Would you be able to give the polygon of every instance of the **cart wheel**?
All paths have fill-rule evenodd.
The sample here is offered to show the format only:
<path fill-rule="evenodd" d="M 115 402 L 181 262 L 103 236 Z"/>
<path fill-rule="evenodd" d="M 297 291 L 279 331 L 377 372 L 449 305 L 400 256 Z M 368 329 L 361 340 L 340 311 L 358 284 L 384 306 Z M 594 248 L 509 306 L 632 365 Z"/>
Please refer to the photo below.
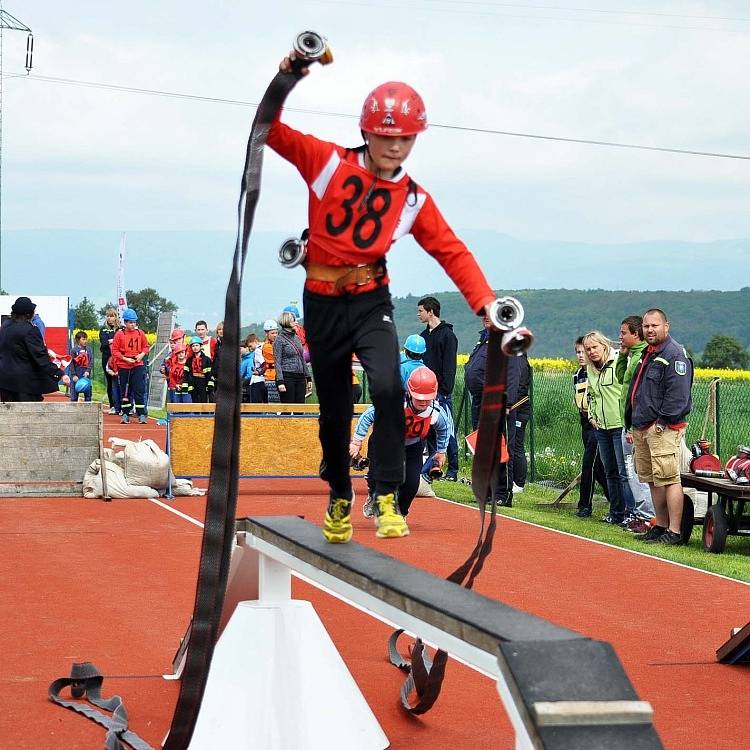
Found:
<path fill-rule="evenodd" d="M 716 504 L 708 508 L 704 521 L 703 528 L 703 544 L 705 551 L 713 553 L 719 553 L 724 552 L 728 530 L 728 520 L 725 511 L 721 505 Z"/>
<path fill-rule="evenodd" d="M 694 506 L 691 497 L 685 493 L 683 497 L 684 502 L 683 507 L 683 511 L 681 521 L 681 534 L 684 546 L 688 544 L 693 530 L 694 522 Z"/>

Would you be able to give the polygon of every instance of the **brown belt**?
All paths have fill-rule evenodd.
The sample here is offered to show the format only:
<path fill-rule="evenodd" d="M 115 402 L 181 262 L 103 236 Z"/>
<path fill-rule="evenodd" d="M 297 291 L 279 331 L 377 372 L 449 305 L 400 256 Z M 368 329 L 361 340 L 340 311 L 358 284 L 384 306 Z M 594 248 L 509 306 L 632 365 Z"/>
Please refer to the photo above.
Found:
<path fill-rule="evenodd" d="M 340 290 L 347 286 L 363 286 L 385 275 L 385 268 L 382 262 L 352 266 L 333 266 L 308 262 L 306 266 L 307 278 L 311 280 L 334 283 L 336 288 Z"/>

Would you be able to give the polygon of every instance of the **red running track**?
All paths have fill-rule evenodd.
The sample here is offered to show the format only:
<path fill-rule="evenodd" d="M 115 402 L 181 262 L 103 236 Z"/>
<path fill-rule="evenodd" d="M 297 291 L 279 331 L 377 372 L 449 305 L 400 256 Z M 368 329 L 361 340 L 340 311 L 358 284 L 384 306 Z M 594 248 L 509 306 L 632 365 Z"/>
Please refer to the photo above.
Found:
<path fill-rule="evenodd" d="M 4 593 L 0 624 L 4 656 L 0 677 L 5 686 L 0 722 L 0 749 L 102 748 L 104 731 L 94 723 L 50 703 L 45 696 L 50 681 L 68 674 L 72 661 L 91 660 L 105 673 L 104 694 L 121 693 L 129 710 L 131 728 L 157 748 L 169 726 L 178 685 L 163 680 L 192 611 L 202 529 L 169 509 L 201 521 L 205 510 L 204 498 L 182 498 L 161 504 L 144 500 L 99 501 L 70 499 L 9 499 L 0 502 L 0 528 L 3 538 L 0 566 Z M 667 749 L 710 748 L 730 750 L 750 747 L 744 707 L 750 695 L 750 668 L 715 664 L 714 652 L 732 627 L 746 623 L 750 612 L 750 589 L 748 585 L 505 518 L 500 520 L 495 549 L 476 585 L 477 591 L 593 637 L 612 642 L 640 696 L 654 705 L 656 727 Z M 426 749 L 513 748 L 513 736 L 492 680 L 450 661 L 443 694 L 432 711 L 420 719 L 406 717 L 397 700 L 403 676 L 386 662 L 385 645 L 390 628 L 311 586 L 294 580 L 294 596 L 311 600 L 390 740 L 392 748 Z M 443 576 L 465 557 L 476 537 L 477 510 L 440 501 L 418 498 L 410 515 L 411 536 L 401 540 L 377 540 L 371 522 L 355 514 L 355 540 Z M 316 480 L 244 480 L 237 515 L 302 514 L 315 522 L 322 516 L 325 499 L 323 484 Z M 163 437 L 163 429 L 151 424 L 118 426 L 111 431 L 123 437 Z"/>

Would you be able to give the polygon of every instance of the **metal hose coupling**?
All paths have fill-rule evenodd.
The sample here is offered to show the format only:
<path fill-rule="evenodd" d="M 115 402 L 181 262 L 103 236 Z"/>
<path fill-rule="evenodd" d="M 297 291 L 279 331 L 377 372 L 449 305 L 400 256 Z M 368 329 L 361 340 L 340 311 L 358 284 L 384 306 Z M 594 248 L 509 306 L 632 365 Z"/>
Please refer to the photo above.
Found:
<path fill-rule="evenodd" d="M 305 239 L 290 237 L 283 242 L 279 249 L 278 256 L 279 261 L 284 268 L 290 269 L 303 264 L 306 258 L 307 250 L 307 243 Z"/>
<path fill-rule="evenodd" d="M 524 309 L 520 302 L 514 297 L 507 296 L 495 300 L 491 305 L 489 316 L 492 323 L 495 327 L 502 331 L 510 331 L 521 326 L 524 318 Z"/>
<path fill-rule="evenodd" d="M 293 43 L 293 48 L 298 59 L 304 60 L 306 63 L 318 62 L 324 66 L 333 62 L 333 55 L 326 38 L 320 34 L 309 29 L 298 34 Z"/>
<path fill-rule="evenodd" d="M 502 339 L 501 346 L 504 353 L 508 356 L 520 356 L 526 352 L 530 348 L 533 343 L 534 339 L 533 333 L 527 328 L 523 327 L 519 327 L 504 334 Z"/>

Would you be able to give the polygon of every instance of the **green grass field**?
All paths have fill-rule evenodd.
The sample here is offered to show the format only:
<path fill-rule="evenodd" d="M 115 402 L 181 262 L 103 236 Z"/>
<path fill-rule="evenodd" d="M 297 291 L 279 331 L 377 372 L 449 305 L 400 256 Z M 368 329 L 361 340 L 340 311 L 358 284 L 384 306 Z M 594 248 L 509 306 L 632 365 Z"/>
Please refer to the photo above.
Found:
<path fill-rule="evenodd" d="M 567 497 L 574 504 L 560 510 L 538 507 L 537 503 L 551 503 L 557 496 L 558 492 L 538 485 L 527 485 L 523 494 L 513 496 L 513 508 L 500 508 L 499 513 L 585 538 L 592 539 L 733 578 L 750 583 L 750 536 L 729 536 L 725 553 L 713 554 L 703 551 L 701 539 L 702 526 L 695 526 L 689 545 L 676 547 L 648 544 L 636 540 L 632 534 L 598 521 L 607 513 L 608 507 L 604 498 L 595 498 L 592 518 L 580 519 L 574 515 L 577 496 L 573 493 Z M 437 496 L 465 504 L 474 504 L 471 486 L 441 481 L 433 485 Z M 498 533 L 512 533 L 512 527 L 506 526 Z"/>

